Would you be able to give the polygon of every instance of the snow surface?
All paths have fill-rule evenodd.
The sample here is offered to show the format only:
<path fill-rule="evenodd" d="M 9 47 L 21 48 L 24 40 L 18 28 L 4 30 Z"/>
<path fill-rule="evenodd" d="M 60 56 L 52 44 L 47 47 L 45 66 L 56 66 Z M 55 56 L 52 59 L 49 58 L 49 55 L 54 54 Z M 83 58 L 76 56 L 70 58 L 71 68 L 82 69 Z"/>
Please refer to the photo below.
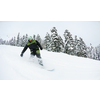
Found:
<path fill-rule="evenodd" d="M 19 47 L 3 45 L 0 45 L 0 80 L 100 80 L 100 61 L 95 60 L 86 58 L 79 57 L 68 55 L 63 53 L 59 53 L 51 52 L 45 50 L 39 51 L 41 52 L 41 56 L 43 60 L 43 63 L 45 67 L 45 69 L 42 69 L 40 65 L 38 64 L 38 60 L 36 57 L 33 59 L 30 58 L 30 53 L 29 49 L 24 53 L 23 57 L 20 57 L 20 54 L 23 48 L 24 47 Z M 49 69 L 54 69 L 54 71 L 46 71 Z"/>

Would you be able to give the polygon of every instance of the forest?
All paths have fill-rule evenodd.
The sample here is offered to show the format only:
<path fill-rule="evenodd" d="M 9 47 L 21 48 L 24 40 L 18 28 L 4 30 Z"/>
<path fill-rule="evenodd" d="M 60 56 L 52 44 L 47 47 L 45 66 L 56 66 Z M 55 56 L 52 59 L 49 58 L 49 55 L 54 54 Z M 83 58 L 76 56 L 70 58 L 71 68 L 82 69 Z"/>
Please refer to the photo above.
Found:
<path fill-rule="evenodd" d="M 50 34 L 48 31 L 46 34 L 44 38 L 45 39 L 41 39 L 41 37 L 38 33 L 37 35 L 33 34 L 33 39 L 37 40 L 41 44 L 43 48 L 49 51 L 55 52 L 59 52 L 60 54 L 60 52 L 75 56 L 88 58 L 98 60 L 100 60 L 100 43 L 97 47 L 93 47 L 91 43 L 90 46 L 87 46 L 83 39 L 80 36 L 79 38 L 76 36 L 73 38 L 71 33 L 66 29 L 63 34 L 64 38 L 63 40 L 62 38 L 58 33 L 56 27 L 54 27 L 50 30 Z M 28 41 L 28 34 L 21 36 L 20 31 L 17 36 L 18 37 L 13 37 L 9 40 L 3 40 L 1 37 L 0 41 L 0 45 L 9 45 L 21 47 L 24 47 Z"/>

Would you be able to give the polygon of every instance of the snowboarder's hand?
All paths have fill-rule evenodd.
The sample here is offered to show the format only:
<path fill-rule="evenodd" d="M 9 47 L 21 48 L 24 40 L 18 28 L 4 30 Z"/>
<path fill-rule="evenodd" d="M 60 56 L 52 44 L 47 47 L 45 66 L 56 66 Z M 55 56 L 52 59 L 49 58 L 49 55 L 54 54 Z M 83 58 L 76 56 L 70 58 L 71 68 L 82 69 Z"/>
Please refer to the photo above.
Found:
<path fill-rule="evenodd" d="M 23 53 L 22 52 L 20 56 L 23 57 Z"/>
<path fill-rule="evenodd" d="M 39 48 L 42 50 L 44 48 Z"/>

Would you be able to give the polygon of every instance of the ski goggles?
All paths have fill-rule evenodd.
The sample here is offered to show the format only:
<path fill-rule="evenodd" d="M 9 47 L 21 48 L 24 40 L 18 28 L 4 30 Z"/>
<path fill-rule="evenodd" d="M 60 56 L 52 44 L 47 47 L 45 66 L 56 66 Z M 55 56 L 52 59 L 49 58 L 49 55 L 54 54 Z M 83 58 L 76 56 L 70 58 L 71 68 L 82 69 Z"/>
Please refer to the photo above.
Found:
<path fill-rule="evenodd" d="M 29 41 L 32 41 L 32 39 L 29 39 Z"/>

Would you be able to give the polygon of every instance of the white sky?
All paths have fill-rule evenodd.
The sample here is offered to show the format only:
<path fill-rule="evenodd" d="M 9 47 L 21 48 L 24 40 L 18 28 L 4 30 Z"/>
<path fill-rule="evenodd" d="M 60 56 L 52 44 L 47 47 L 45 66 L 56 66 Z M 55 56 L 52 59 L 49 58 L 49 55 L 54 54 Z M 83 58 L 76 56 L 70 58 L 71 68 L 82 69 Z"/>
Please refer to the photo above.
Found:
<path fill-rule="evenodd" d="M 93 46 L 96 46 L 100 44 L 100 22 L 98 21 L 0 21 L 0 38 L 7 39 L 9 40 L 10 39 L 15 36 L 16 38 L 19 31 L 21 36 L 26 35 L 26 33 L 29 35 L 33 36 L 33 34 L 38 35 L 36 34 L 40 34 L 40 35 L 43 40 L 46 34 L 46 32 L 50 33 L 51 34 L 50 30 L 52 27 L 56 27 L 58 31 L 58 34 L 63 38 L 64 38 L 63 34 L 64 34 L 65 29 L 68 29 L 71 33 L 73 37 L 73 39 L 76 34 L 78 38 L 81 37 L 82 37 L 86 44 L 89 45 L 91 42 Z"/>
<path fill-rule="evenodd" d="M 100 44 L 100 24 L 99 5 L 99 1 L 97 0 L 93 1 L 89 0 L 80 1 L 82 0 L 59 0 L 34 0 L 25 1 L 23 0 L 17 0 L 17 2 L 13 1 L 14 0 L 9 0 L 9 3 L 7 0 L 3 0 L 1 5 L 0 6 L 0 38 L 7 39 L 9 40 L 10 39 L 15 36 L 16 38 L 19 31 L 21 35 L 22 36 L 26 34 L 31 35 L 36 34 L 34 35 L 40 34 L 40 35 L 42 39 L 45 37 L 46 33 L 47 32 L 51 33 L 50 30 L 52 27 L 56 27 L 58 31 L 58 35 L 59 33 L 63 39 L 63 36 L 65 29 L 68 29 L 71 33 L 73 37 L 73 39 L 76 34 L 79 39 L 79 37 L 83 38 L 84 41 L 89 47 L 90 43 L 94 46 L 96 46 Z"/>

